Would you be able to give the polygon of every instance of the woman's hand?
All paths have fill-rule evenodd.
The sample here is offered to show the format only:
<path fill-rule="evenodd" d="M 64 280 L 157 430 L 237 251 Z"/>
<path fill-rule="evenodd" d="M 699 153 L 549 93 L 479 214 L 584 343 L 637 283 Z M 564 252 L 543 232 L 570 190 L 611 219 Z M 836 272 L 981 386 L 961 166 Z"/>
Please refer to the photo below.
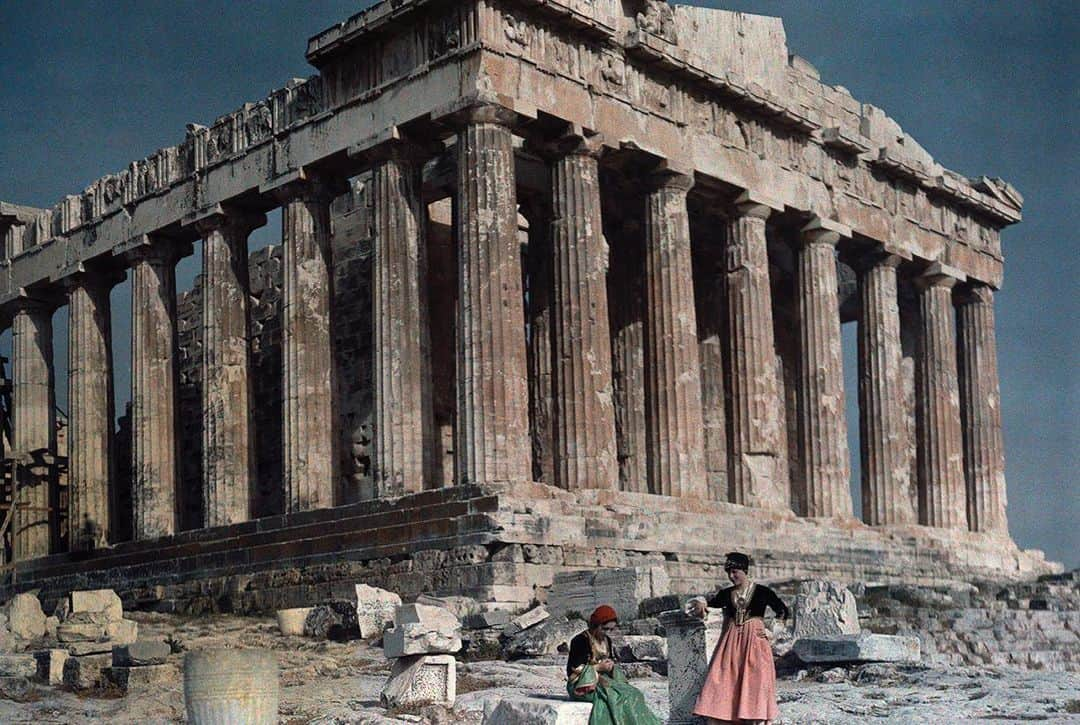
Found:
<path fill-rule="evenodd" d="M 772 637 L 770 631 L 767 629 L 763 628 L 758 632 L 758 636 L 764 639 L 768 642 L 771 642 Z"/>
<path fill-rule="evenodd" d="M 695 598 L 688 600 L 684 608 L 685 613 L 690 616 L 695 616 L 704 619 L 707 614 L 707 604 L 704 598 L 696 597 Z"/>
<path fill-rule="evenodd" d="M 615 664 L 613 660 L 605 659 L 598 662 L 595 667 L 598 672 L 603 673 L 609 673 L 613 671 Z"/>

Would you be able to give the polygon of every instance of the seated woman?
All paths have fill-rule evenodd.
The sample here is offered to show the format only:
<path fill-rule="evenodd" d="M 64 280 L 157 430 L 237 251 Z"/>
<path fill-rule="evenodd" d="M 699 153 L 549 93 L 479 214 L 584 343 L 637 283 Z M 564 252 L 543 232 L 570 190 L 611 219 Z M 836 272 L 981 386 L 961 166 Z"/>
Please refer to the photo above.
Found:
<path fill-rule="evenodd" d="M 571 639 L 567 667 L 567 692 L 573 700 L 592 702 L 593 706 L 588 725 L 662 725 L 662 721 L 650 711 L 641 692 L 628 683 L 625 675 L 614 661 L 612 645 L 608 634 L 617 627 L 617 615 L 612 607 L 603 604 L 593 612 L 589 620 L 589 628 Z"/>
<path fill-rule="evenodd" d="M 703 688 L 693 712 L 704 718 L 707 725 L 726 723 L 766 723 L 777 718 L 776 679 L 772 650 L 763 618 L 767 607 L 771 608 L 779 618 L 787 620 L 788 608 L 770 588 L 756 583 L 749 577 L 750 557 L 738 552 L 727 553 L 724 569 L 734 586 L 723 589 L 706 602 L 704 598 L 694 598 L 687 603 L 688 612 L 703 617 L 707 607 L 722 608 L 724 612 L 723 632 L 712 657 Z"/>

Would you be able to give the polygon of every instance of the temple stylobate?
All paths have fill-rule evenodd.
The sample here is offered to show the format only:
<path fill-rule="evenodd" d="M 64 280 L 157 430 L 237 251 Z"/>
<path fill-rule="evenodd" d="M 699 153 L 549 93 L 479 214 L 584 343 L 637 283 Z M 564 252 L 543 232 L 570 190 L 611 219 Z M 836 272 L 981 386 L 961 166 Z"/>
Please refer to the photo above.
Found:
<path fill-rule="evenodd" d="M 240 581 L 243 606 L 271 608 L 311 600 L 346 577 L 395 582 L 397 591 L 465 593 L 490 601 L 527 602 L 559 569 L 647 563 L 665 567 L 682 590 L 708 580 L 725 547 L 763 552 L 766 575 L 822 574 L 905 579 L 924 573 L 1018 577 L 1049 568 L 1039 552 L 1020 552 L 1008 536 L 993 302 L 1003 271 L 1000 231 L 1020 219 L 1022 197 L 1000 178 L 969 179 L 942 167 L 886 113 L 821 80 L 813 66 L 788 50 L 781 19 L 642 0 L 408 0 L 378 4 L 309 39 L 307 58 L 317 71 L 206 125 L 189 124 L 182 141 L 92 183 L 50 209 L 1 205 L 0 324 L 13 331 L 9 434 L 5 441 L 6 543 L 19 587 L 58 588 L 78 579 L 176 603 L 210 581 Z M 111 290 L 124 279 L 130 288 L 132 406 L 115 427 Z M 52 315 L 68 306 L 69 380 L 53 379 Z M 844 389 L 841 326 L 858 328 L 858 390 Z M 248 235 L 278 209 L 281 245 L 248 254 Z M 203 272 L 194 289 L 177 295 L 174 267 L 200 248 Z M 66 447 L 58 443 L 55 386 L 68 385 Z M 850 459 L 861 455 L 861 511 L 853 511 Z M 848 442 L 847 396 L 858 396 L 859 437 Z"/>

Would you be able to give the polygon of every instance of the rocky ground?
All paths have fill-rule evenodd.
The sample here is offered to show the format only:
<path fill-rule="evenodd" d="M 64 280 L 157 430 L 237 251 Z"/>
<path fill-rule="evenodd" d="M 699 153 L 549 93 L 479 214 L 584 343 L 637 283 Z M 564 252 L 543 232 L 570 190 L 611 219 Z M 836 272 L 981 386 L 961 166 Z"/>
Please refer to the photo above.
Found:
<path fill-rule="evenodd" d="M 389 713 L 378 705 L 379 692 L 390 668 L 380 648 L 368 643 L 320 641 L 280 635 L 273 619 L 230 616 L 186 618 L 171 615 L 130 613 L 140 623 L 140 636 L 170 638 L 185 650 L 225 647 L 256 647 L 274 650 L 280 657 L 282 694 L 279 722 L 294 725 L 302 723 L 481 723 L 485 700 L 513 695 L 564 697 L 561 660 L 460 662 L 458 674 L 458 699 L 453 711 L 435 708 Z M 804 670 L 783 677 L 779 685 L 781 723 L 861 723 L 873 719 L 883 722 L 941 723 L 959 720 L 1008 721 L 1044 720 L 1080 722 L 1080 674 L 1029 671 L 1005 667 L 985 667 L 865 665 L 859 668 Z M 0 723 L 171 723 L 184 721 L 180 651 L 170 657 L 176 673 L 165 685 L 123 697 L 115 688 L 79 693 L 39 684 L 24 692 L 0 692 Z M 657 674 L 633 680 L 659 715 L 667 715 L 667 680 Z"/>

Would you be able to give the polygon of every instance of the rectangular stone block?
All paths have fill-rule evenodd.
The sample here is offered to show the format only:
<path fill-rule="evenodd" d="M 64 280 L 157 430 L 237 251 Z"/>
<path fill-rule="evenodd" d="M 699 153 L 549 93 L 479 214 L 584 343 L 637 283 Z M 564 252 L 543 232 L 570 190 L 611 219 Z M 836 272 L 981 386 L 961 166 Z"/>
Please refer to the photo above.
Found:
<path fill-rule="evenodd" d="M 110 666 L 111 660 L 111 654 L 98 654 L 79 657 L 69 657 L 65 663 L 63 679 L 64 683 L 76 689 L 89 689 L 97 686 L 101 683 L 104 669 Z"/>
<path fill-rule="evenodd" d="M 576 612 L 585 618 L 598 606 L 604 603 L 614 607 L 621 621 L 628 622 L 638 617 L 641 603 L 652 598 L 669 594 L 671 590 L 670 580 L 664 567 L 654 566 L 557 573 L 548 596 L 547 608 L 554 615 Z"/>
<path fill-rule="evenodd" d="M 71 613 L 88 612 L 104 612 L 110 621 L 116 621 L 123 618 L 123 609 L 120 597 L 111 589 L 74 591 L 70 595 Z"/>
<path fill-rule="evenodd" d="M 130 644 L 114 646 L 111 650 L 113 667 L 132 667 L 164 664 L 171 653 L 171 647 L 163 641 L 157 640 L 139 640 Z"/>
<path fill-rule="evenodd" d="M 5 655 L 0 655 L 0 676 L 13 677 L 33 677 L 37 675 L 38 669 L 38 663 L 34 655 L 30 654 L 9 654 Z"/>
<path fill-rule="evenodd" d="M 37 661 L 37 678 L 51 685 L 56 685 L 63 683 L 64 666 L 71 653 L 64 649 L 49 649 L 34 653 Z"/>
<path fill-rule="evenodd" d="M 136 621 L 125 619 L 120 620 L 111 622 L 106 627 L 106 635 L 114 644 L 129 644 L 138 640 L 138 625 Z"/>
<path fill-rule="evenodd" d="M 803 638 L 795 641 L 793 649 L 798 658 L 806 663 L 869 662 L 920 662 L 920 645 L 917 637 L 863 633 L 858 635 L 847 635 L 823 638 Z"/>
<path fill-rule="evenodd" d="M 537 698 L 492 698 L 485 701 L 483 725 L 588 725 L 592 708 L 591 703 L 553 700 Z"/>
<path fill-rule="evenodd" d="M 58 626 L 57 631 L 57 640 L 62 643 L 87 642 L 94 642 L 99 641 L 105 638 L 105 626 L 99 624 L 89 623 L 63 623 Z"/>
<path fill-rule="evenodd" d="M 456 697 L 456 659 L 451 655 L 424 655 L 420 656 L 399 658 L 394 664 L 389 678 L 380 695 L 381 702 L 388 707 L 395 707 L 424 703 L 439 703 L 452 706 Z"/>
<path fill-rule="evenodd" d="M 411 623 L 399 625 L 385 632 L 383 636 L 384 655 L 390 659 L 414 655 L 448 653 L 454 653 L 461 649 L 460 629 L 444 631 L 430 629 L 423 624 Z"/>
<path fill-rule="evenodd" d="M 710 611 L 704 620 L 686 615 L 681 611 L 661 613 L 659 619 L 665 630 L 667 639 L 669 690 L 669 725 L 697 725 L 699 718 L 693 714 L 693 708 L 700 693 L 708 670 L 709 661 L 721 635 L 723 619 L 721 612 Z"/>
<path fill-rule="evenodd" d="M 156 690 L 161 684 L 166 683 L 178 675 L 176 668 L 169 664 L 154 664 L 130 667 L 126 666 L 115 666 L 107 668 L 106 675 L 108 679 L 127 692 L 149 691 Z"/>
<path fill-rule="evenodd" d="M 68 643 L 68 652 L 73 656 L 82 656 L 96 654 L 111 653 L 113 648 L 113 643 L 107 640 L 98 642 L 76 642 Z"/>

